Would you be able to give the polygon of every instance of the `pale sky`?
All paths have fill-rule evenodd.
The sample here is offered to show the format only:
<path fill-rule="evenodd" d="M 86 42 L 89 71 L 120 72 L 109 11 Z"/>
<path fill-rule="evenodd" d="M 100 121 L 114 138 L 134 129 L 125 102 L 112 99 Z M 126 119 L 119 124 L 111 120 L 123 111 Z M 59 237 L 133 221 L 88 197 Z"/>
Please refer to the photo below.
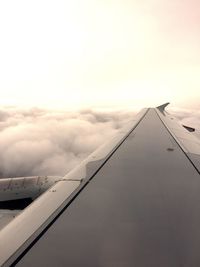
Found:
<path fill-rule="evenodd" d="M 199 107 L 200 99 L 200 0 L 79 0 L 0 0 L 0 105 L 34 106 L 60 108 L 106 107 L 153 106 L 169 101 L 175 106 L 190 107 Z"/>

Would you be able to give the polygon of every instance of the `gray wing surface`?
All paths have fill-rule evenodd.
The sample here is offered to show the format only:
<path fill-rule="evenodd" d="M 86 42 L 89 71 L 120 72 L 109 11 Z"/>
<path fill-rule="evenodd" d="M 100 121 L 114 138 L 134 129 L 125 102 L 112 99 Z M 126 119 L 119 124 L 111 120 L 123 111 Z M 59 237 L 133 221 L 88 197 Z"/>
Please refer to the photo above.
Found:
<path fill-rule="evenodd" d="M 200 245 L 200 180 L 198 162 L 198 149 L 195 145 L 198 141 L 183 127 L 177 130 L 176 124 L 164 110 L 165 106 L 163 108 L 149 109 L 140 117 L 135 125 L 105 157 L 97 160 L 90 161 L 87 165 L 84 181 L 80 183 L 75 191 L 62 205 L 54 217 L 50 217 L 43 223 L 40 231 L 36 231 L 14 252 L 10 253 L 10 257 L 4 261 L 3 265 L 8 266 L 13 264 L 17 266 L 84 266 L 93 267 L 124 266 L 151 267 L 160 266 L 164 267 L 191 266 L 200 266 L 200 255 L 199 251 Z M 71 175 L 69 181 L 75 183 Z M 13 228 L 8 225 L 7 231 Z"/>

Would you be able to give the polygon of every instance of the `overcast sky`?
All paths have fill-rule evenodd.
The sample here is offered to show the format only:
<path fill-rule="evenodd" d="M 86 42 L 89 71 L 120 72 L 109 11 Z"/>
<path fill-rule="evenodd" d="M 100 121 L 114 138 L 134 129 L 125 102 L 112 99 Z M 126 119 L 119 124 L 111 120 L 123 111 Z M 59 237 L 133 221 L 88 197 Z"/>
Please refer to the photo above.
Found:
<path fill-rule="evenodd" d="M 175 107 L 190 107 L 198 109 L 200 96 L 200 81 L 199 77 L 200 69 L 200 0 L 69 0 L 10 0 L 8 1 L 0 1 L 0 105 L 35 106 L 54 108 L 69 108 L 102 107 L 153 106 L 168 101 Z"/>

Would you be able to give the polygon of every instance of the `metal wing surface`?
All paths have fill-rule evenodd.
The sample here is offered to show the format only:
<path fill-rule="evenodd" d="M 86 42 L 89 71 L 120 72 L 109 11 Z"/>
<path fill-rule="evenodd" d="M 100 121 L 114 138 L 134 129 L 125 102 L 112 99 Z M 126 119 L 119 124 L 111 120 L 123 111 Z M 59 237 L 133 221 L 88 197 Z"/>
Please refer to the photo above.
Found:
<path fill-rule="evenodd" d="M 198 139 L 165 111 L 166 104 L 162 106 L 143 110 L 130 125 L 109 143 L 90 156 L 84 162 L 36 200 L 11 222 L 0 232 L 0 265 L 5 266 L 13 265 L 20 266 L 134 266 L 140 267 L 153 266 L 171 267 L 184 266 L 200 266 L 200 233 L 199 229 L 200 221 L 200 189 L 199 162 L 200 144 Z"/>

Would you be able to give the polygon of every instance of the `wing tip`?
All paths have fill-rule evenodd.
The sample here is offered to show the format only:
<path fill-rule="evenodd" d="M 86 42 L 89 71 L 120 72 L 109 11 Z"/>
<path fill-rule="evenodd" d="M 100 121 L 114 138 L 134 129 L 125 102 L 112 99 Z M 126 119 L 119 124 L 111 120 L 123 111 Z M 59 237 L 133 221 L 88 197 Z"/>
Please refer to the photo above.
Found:
<path fill-rule="evenodd" d="M 164 112 L 165 108 L 170 104 L 170 102 L 166 102 L 168 103 L 165 103 L 157 107 L 157 109 L 158 109 L 162 112 Z"/>

